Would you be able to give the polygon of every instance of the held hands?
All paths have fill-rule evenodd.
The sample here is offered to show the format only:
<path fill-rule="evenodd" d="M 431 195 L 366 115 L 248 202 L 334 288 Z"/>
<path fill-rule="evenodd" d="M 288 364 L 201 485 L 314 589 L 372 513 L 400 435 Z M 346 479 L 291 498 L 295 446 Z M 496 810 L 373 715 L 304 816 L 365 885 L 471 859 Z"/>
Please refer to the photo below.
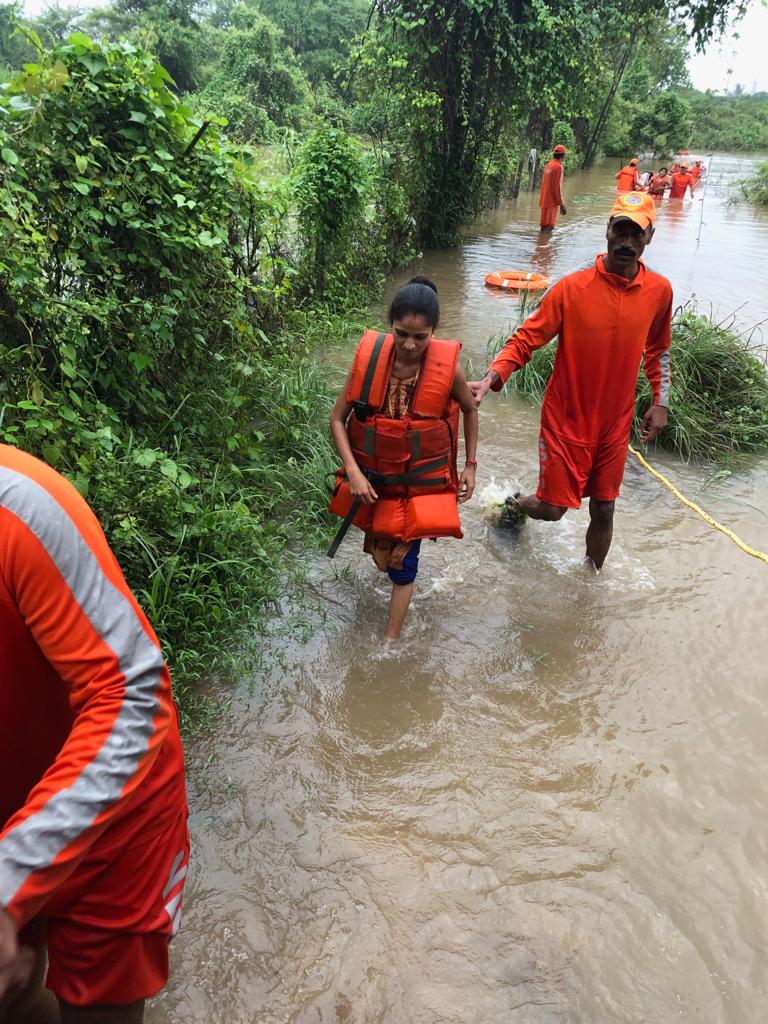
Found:
<path fill-rule="evenodd" d="M 354 501 L 358 501 L 364 504 L 372 504 L 378 499 L 378 495 L 365 475 L 358 469 L 348 472 L 348 477 L 350 493 Z"/>
<path fill-rule="evenodd" d="M 475 488 L 475 479 L 476 475 L 474 466 L 465 466 L 459 480 L 458 491 L 458 499 L 459 503 L 463 503 L 467 501 L 471 498 Z"/>
<path fill-rule="evenodd" d="M 656 437 L 667 426 L 668 420 L 668 412 L 666 407 L 657 405 L 653 405 L 648 409 L 641 420 L 639 436 L 642 443 L 647 444 Z"/>
<path fill-rule="evenodd" d="M 473 381 L 468 381 L 468 386 L 472 394 L 475 401 L 475 406 L 478 407 L 485 396 L 490 389 L 492 383 L 486 377 L 481 380 Z"/>

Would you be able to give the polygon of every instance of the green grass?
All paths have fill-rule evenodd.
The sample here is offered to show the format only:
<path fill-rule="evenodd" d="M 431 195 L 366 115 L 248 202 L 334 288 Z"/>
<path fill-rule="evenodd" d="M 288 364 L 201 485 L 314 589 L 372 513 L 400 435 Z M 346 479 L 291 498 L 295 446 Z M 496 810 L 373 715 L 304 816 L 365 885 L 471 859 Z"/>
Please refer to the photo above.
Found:
<path fill-rule="evenodd" d="M 687 459 L 696 459 L 722 463 L 740 454 L 768 452 L 768 372 L 765 361 L 765 351 L 756 339 L 757 329 L 742 334 L 735 331 L 733 321 L 718 322 L 691 309 L 677 311 L 673 321 L 671 356 L 672 378 L 669 413 L 669 425 L 656 442 Z M 529 364 L 510 378 L 509 385 L 533 400 L 541 401 L 554 364 L 556 346 L 554 342 L 535 352 Z M 638 377 L 636 416 L 641 416 L 651 403 L 651 392 L 642 370 Z M 507 334 L 492 337 L 489 342 L 489 356 L 494 356 L 506 340 Z"/>
<path fill-rule="evenodd" d="M 768 161 L 757 164 L 754 175 L 737 183 L 742 198 L 753 205 L 768 206 Z"/>

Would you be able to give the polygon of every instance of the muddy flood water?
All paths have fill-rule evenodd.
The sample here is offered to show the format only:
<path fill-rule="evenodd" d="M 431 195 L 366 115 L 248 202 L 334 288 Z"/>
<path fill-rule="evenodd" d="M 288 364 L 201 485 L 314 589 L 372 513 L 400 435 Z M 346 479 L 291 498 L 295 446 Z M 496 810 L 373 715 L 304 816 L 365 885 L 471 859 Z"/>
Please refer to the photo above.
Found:
<path fill-rule="evenodd" d="M 569 513 L 559 524 L 528 523 L 517 538 L 493 530 L 481 514 L 490 497 L 536 481 L 538 409 L 513 395 L 489 397 L 481 409 L 477 497 L 463 511 L 465 538 L 424 545 L 416 597 L 402 642 L 385 650 L 380 644 L 388 590 L 351 532 L 334 563 L 319 555 L 310 566 L 314 603 L 305 625 L 277 643 L 266 668 L 235 694 L 229 722 L 191 754 L 193 863 L 182 930 L 174 945 L 172 981 L 147 1014 L 150 1024 L 754 1024 L 768 1022 L 768 637 L 766 633 L 768 570 L 679 504 L 634 461 L 629 461 L 609 560 L 598 578 L 582 567 L 586 512 Z M 601 248 L 616 167 L 612 163 L 566 179 L 567 215 L 550 238 L 540 239 L 535 196 L 526 194 L 483 218 L 462 249 L 428 254 L 413 267 L 437 280 L 444 309 L 440 335 L 459 338 L 477 370 L 484 370 L 487 338 L 515 319 L 515 298 L 483 288 L 484 274 L 495 269 L 532 267 L 555 278 L 589 263 Z M 647 263 L 672 279 L 677 304 L 696 296 L 700 307 L 748 326 L 768 317 L 768 216 L 725 204 L 730 182 L 749 173 L 749 159 L 715 155 L 705 198 L 663 205 Z M 654 451 L 650 458 L 686 492 L 757 549 L 768 550 L 768 463 L 755 460 L 725 478 Z"/>

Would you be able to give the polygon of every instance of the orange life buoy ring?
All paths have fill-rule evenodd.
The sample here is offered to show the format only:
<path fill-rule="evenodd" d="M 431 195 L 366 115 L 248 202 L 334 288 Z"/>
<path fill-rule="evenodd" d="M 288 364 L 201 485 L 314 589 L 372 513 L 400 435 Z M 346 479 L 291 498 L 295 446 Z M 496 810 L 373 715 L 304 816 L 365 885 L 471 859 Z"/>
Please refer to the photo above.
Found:
<path fill-rule="evenodd" d="M 534 291 L 544 290 L 550 286 L 551 280 L 545 275 L 532 272 L 518 271 L 497 271 L 487 275 L 485 281 L 486 285 L 502 289 Z"/>

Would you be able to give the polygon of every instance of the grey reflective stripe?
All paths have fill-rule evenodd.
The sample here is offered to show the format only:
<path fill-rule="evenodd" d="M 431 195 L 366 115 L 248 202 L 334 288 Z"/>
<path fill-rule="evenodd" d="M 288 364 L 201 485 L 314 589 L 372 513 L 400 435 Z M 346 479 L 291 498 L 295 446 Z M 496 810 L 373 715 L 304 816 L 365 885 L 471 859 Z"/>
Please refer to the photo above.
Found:
<path fill-rule="evenodd" d="M 25 475 L 0 466 L 0 507 L 9 510 L 37 537 L 58 570 L 76 602 L 105 646 L 111 649 L 125 681 L 121 707 L 100 750 L 68 787 L 55 792 L 37 812 L 20 823 L 0 843 L 0 906 L 9 905 L 33 873 L 47 867 L 105 811 L 117 801 L 147 753 L 160 706 L 159 692 L 163 667 L 162 654 L 145 631 L 129 599 L 109 581 L 73 521 L 47 491 Z M 23 679 L 13 683 L 23 685 Z"/>
<path fill-rule="evenodd" d="M 660 393 L 659 404 L 666 407 L 669 403 L 670 385 L 670 359 L 669 350 L 664 350 L 661 354 L 659 359 L 660 369 Z"/>

